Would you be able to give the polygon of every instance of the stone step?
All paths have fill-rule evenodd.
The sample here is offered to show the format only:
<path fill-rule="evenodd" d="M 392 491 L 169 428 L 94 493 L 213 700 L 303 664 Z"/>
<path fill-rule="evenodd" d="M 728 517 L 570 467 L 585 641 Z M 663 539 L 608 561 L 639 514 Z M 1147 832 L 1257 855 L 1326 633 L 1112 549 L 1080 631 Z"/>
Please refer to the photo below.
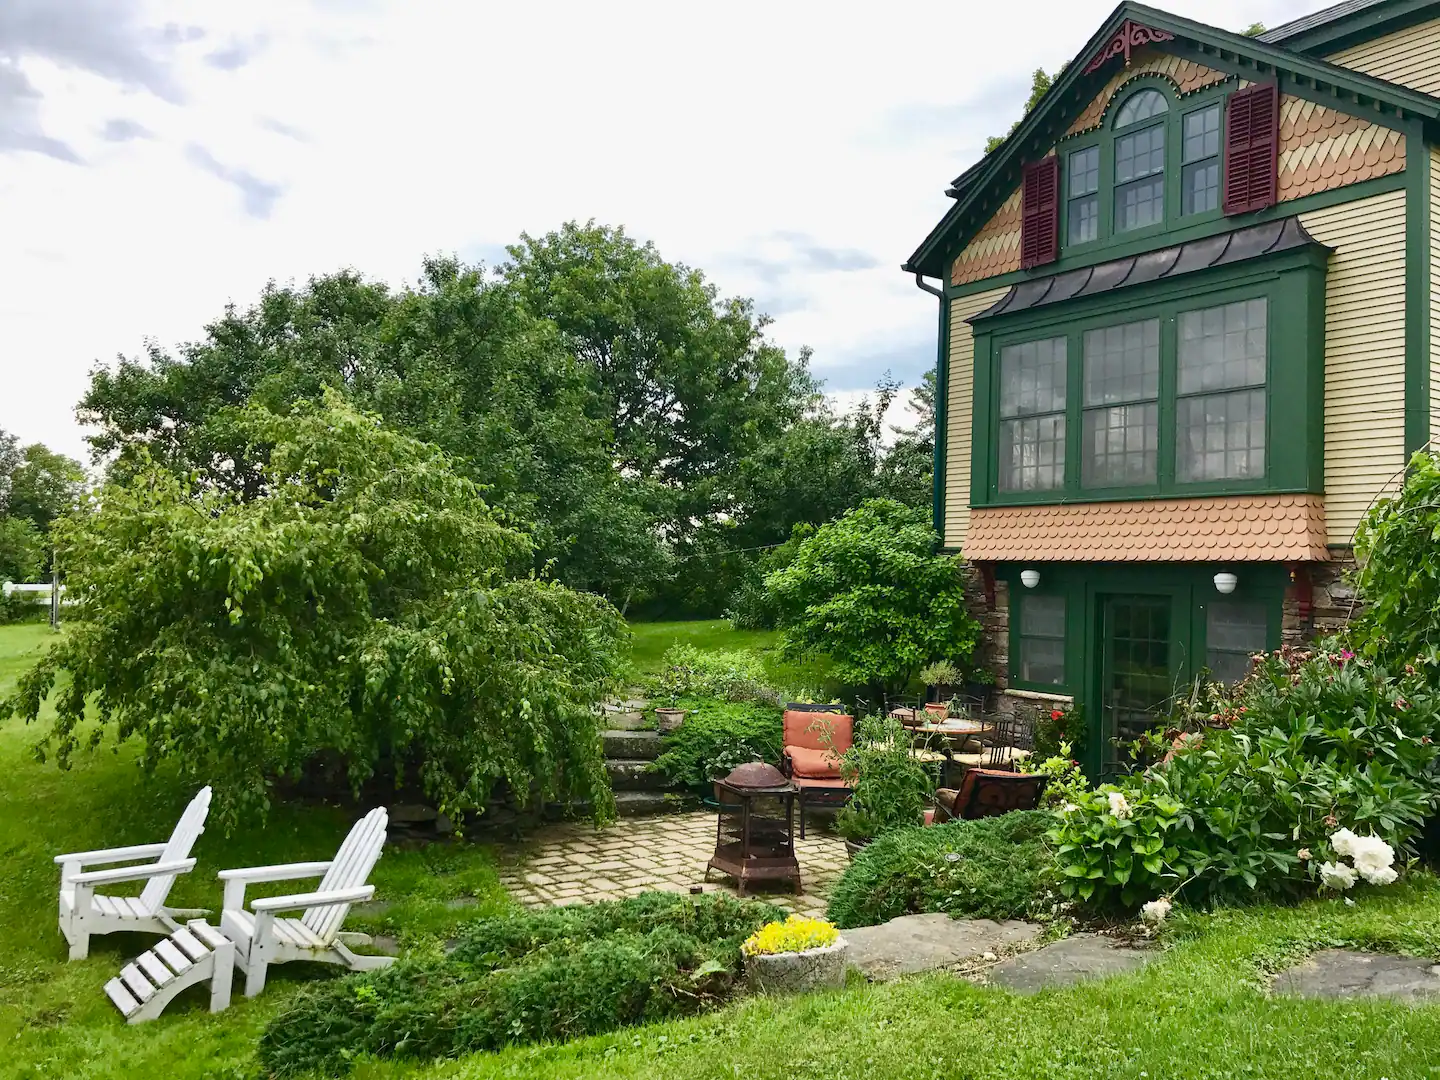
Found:
<path fill-rule="evenodd" d="M 609 730 L 602 733 L 604 755 L 607 759 L 628 760 L 640 759 L 653 760 L 659 757 L 664 750 L 659 734 L 652 731 Z"/>
<path fill-rule="evenodd" d="M 615 796 L 618 814 L 622 817 L 628 817 L 683 812 L 686 808 L 686 799 L 673 793 L 649 791 L 616 791 Z"/>
<path fill-rule="evenodd" d="M 645 759 L 607 759 L 606 766 L 610 779 L 612 789 L 617 792 L 628 791 L 649 791 L 666 790 L 671 786 L 665 773 L 652 768 L 652 761 Z"/>
<path fill-rule="evenodd" d="M 608 729 L 620 731 L 652 730 L 657 726 L 654 718 L 641 711 L 631 711 L 613 710 L 607 706 L 604 713 L 604 723 Z"/>

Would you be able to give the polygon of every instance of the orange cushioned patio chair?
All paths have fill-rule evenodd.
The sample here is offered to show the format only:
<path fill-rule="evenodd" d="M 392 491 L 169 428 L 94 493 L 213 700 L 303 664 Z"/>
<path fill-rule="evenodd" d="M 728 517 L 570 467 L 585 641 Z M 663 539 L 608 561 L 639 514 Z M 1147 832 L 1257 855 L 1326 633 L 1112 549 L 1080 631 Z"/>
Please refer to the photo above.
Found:
<path fill-rule="evenodd" d="M 781 770 L 797 787 L 801 839 L 805 839 L 805 811 L 807 803 L 840 806 L 850 798 L 851 790 L 841 776 L 839 756 L 849 749 L 853 742 L 853 718 L 830 705 L 787 704 L 784 714 Z"/>

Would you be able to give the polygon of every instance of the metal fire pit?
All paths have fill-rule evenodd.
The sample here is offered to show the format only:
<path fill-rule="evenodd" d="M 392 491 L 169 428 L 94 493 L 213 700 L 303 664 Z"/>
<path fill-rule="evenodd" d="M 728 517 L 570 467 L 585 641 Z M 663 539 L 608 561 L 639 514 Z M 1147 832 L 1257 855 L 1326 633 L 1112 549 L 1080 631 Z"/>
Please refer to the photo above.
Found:
<path fill-rule="evenodd" d="M 716 793 L 719 804 L 716 847 L 706 871 L 707 880 L 712 869 L 735 878 L 740 896 L 744 896 L 748 883 L 756 881 L 789 880 L 796 894 L 801 891 L 800 869 L 794 848 L 794 814 L 797 789 L 779 770 L 767 764 L 757 762 L 739 766 L 722 780 L 716 782 Z"/>

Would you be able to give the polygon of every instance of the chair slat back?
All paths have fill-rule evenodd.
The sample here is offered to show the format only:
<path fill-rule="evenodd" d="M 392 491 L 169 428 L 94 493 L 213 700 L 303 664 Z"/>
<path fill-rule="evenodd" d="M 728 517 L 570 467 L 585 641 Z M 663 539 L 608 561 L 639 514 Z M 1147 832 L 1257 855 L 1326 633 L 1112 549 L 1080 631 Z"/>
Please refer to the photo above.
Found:
<path fill-rule="evenodd" d="M 182 860 L 188 858 L 197 839 L 203 833 L 212 797 L 212 789 L 206 785 L 191 801 L 183 812 L 158 861 L 163 862 Z M 163 907 L 175 880 L 175 875 L 167 875 L 150 879 L 141 892 L 140 903 L 153 913 Z"/>
<path fill-rule="evenodd" d="M 320 892 L 353 888 L 365 884 L 371 871 L 380 856 L 386 837 L 388 818 L 387 810 L 382 807 L 373 810 L 353 826 L 337 852 L 331 866 L 317 888 Z M 308 908 L 301 921 L 327 944 L 333 940 L 348 913 L 350 904 Z"/>

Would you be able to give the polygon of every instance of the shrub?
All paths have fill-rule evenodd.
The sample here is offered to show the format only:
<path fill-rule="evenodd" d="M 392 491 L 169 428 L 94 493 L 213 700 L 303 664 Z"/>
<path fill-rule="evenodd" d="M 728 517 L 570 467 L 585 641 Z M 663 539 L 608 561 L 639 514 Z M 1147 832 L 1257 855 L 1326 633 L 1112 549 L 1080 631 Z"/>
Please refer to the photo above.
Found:
<path fill-rule="evenodd" d="M 0 591 L 0 625 L 16 623 L 40 621 L 48 617 L 49 605 L 37 604 L 31 595 L 19 593 L 4 594 Z"/>
<path fill-rule="evenodd" d="M 753 761 L 779 762 L 783 738 L 782 710 L 778 707 L 744 702 L 729 702 L 707 697 L 681 699 L 687 713 L 684 725 L 664 738 L 665 751 L 654 765 L 674 782 L 708 795 L 713 780 L 724 776 L 738 765 Z"/>
<path fill-rule="evenodd" d="M 1058 809 L 1077 802 L 1091 791 L 1091 784 L 1072 755 L 1072 748 L 1069 743 L 1061 742 L 1058 748 L 1058 753 L 1035 764 L 1029 771 L 1045 774 L 1048 779 L 1042 798 L 1042 807 L 1048 809 Z"/>
<path fill-rule="evenodd" d="M 697 900 L 665 894 L 649 894 L 628 900 L 483 920 L 468 928 L 450 957 L 403 961 L 380 971 L 339 979 L 303 991 L 266 1027 L 257 1050 L 260 1064 L 268 1074 L 282 1078 L 315 1069 L 331 1075 L 345 1072 L 355 1054 L 426 1059 L 497 1049 L 508 1044 L 581 1037 L 626 1025 L 697 1013 L 725 1000 L 741 967 L 741 943 L 759 928 L 785 914 L 773 905 L 716 895 Z"/>
<path fill-rule="evenodd" d="M 1440 452 L 1417 452 L 1412 458 L 1401 490 L 1393 497 L 1380 500 L 1361 523 L 1355 535 L 1355 553 L 1359 564 L 1358 585 L 1365 602 L 1351 632 L 1365 654 L 1397 666 L 1415 662 L 1417 655 L 1435 659 L 1440 650 L 1440 528 Z"/>
<path fill-rule="evenodd" d="M 956 917 L 1004 919 L 1032 917 L 1046 908 L 1054 871 L 1044 836 L 1054 817 L 1044 811 L 1017 811 L 995 817 L 896 830 L 881 837 L 858 853 L 831 893 L 827 917 L 841 928 L 878 924 L 909 913 L 944 912 Z"/>
<path fill-rule="evenodd" d="M 1349 652 L 1285 650 L 1263 658 L 1232 697 L 1191 721 L 1200 729 L 1171 739 L 1164 759 L 1124 781 L 1075 800 L 1079 809 L 1062 814 L 1050 838 L 1056 843 L 1064 893 L 1083 900 L 1129 906 L 1183 889 L 1190 900 L 1248 900 L 1297 894 L 1317 885 L 1320 858 L 1337 826 L 1377 836 L 1398 849 L 1411 849 L 1440 795 L 1436 739 L 1440 704 L 1424 676 L 1415 671 L 1396 677 Z"/>
<path fill-rule="evenodd" d="M 19 583 L 34 582 L 41 571 L 45 555 L 45 537 L 33 523 L 25 518 L 0 515 L 0 582 L 9 581 Z"/>
<path fill-rule="evenodd" d="M 920 668 L 934 657 L 968 658 L 979 638 L 981 629 L 966 607 L 960 559 L 935 554 L 936 537 L 928 510 L 913 509 L 891 500 L 870 500 L 803 540 L 790 565 L 767 576 L 766 587 L 775 602 L 785 650 L 792 657 L 818 651 L 833 658 L 836 678 L 851 685 L 895 690 L 907 685 Z"/>
<path fill-rule="evenodd" d="M 837 816 L 836 827 L 849 840 L 869 840 L 887 831 L 921 824 L 929 799 L 935 788 L 935 779 L 925 765 L 913 755 L 914 737 L 899 721 L 892 718 L 867 717 L 856 723 L 853 746 L 841 756 L 841 774 L 852 792 L 850 800 Z"/>
<path fill-rule="evenodd" d="M 1071 749 L 1062 756 L 1078 758 L 1082 756 L 1087 732 L 1083 708 L 1077 705 L 1073 705 L 1068 708 L 1055 708 L 1041 714 L 1034 725 L 1034 756 L 1042 759 L 1061 755 L 1061 743 L 1068 744 Z"/>
<path fill-rule="evenodd" d="M 685 697 L 696 696 L 712 697 L 734 702 L 749 701 L 775 705 L 782 704 L 782 691 L 771 687 L 763 659 L 756 653 L 746 649 L 704 651 L 691 645 L 675 645 L 665 653 L 662 670 L 648 682 L 647 689 L 659 698 L 676 702 Z"/>
<path fill-rule="evenodd" d="M 594 705 L 612 688 L 621 665 L 625 625 L 608 602 L 530 577 L 531 541 L 496 518 L 470 482 L 434 447 L 393 432 L 328 395 L 282 417 L 251 406 L 229 418 L 238 444 L 264 447 L 265 468 L 254 496 L 207 485 L 157 464 L 136 467 L 106 485 L 93 515 L 57 523 L 59 558 L 79 603 L 68 634 L 57 640 L 0 709 L 34 721 L 60 670 L 69 671 L 46 742 L 63 768 L 79 744 L 78 726 L 90 715 L 97 722 L 92 737 L 140 738 L 146 768 L 171 759 L 194 781 L 215 784 L 217 821 L 226 826 L 264 814 L 276 777 L 293 776 L 323 752 L 344 761 L 357 787 L 380 768 L 408 769 L 447 812 L 482 810 L 497 780 L 547 801 L 588 802 L 601 817 L 613 809 Z"/>

